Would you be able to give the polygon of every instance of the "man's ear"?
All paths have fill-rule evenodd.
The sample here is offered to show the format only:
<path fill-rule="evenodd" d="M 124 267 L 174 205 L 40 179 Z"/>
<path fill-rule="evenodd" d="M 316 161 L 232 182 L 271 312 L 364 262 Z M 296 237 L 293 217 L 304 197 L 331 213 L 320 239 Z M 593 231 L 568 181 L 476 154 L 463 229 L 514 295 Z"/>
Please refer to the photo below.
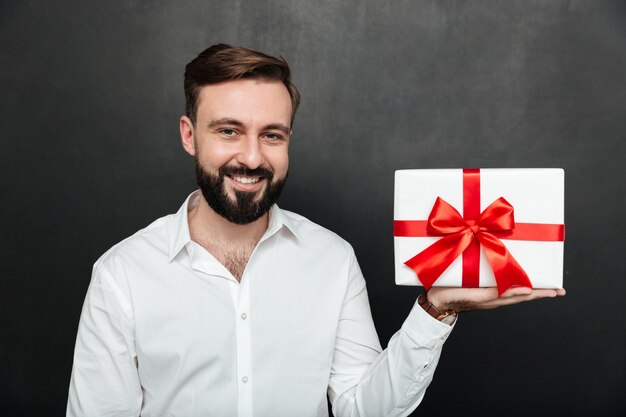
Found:
<path fill-rule="evenodd" d="M 186 116 L 181 116 L 180 121 L 180 128 L 181 142 L 184 149 L 187 153 L 193 156 L 195 155 L 194 131 L 194 127 L 192 121 Z"/>

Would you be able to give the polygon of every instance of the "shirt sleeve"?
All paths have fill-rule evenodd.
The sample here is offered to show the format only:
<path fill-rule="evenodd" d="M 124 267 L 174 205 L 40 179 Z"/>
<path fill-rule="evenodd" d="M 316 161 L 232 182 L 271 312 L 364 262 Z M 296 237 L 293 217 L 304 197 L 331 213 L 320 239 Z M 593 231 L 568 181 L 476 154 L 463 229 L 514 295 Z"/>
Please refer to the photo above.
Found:
<path fill-rule="evenodd" d="M 337 417 L 352 417 L 407 416 L 417 407 L 431 381 L 442 350 L 443 344 L 453 327 L 436 320 L 426 313 L 416 302 L 400 330 L 392 336 L 387 348 L 381 352 L 380 343 L 372 320 L 365 282 L 353 252 L 349 272 L 349 282 L 339 320 L 328 391 L 333 413 Z"/>
<path fill-rule="evenodd" d="M 105 269 L 102 265 L 96 264 L 83 306 L 79 324 L 75 348 L 66 415 L 70 417 L 125 416 L 139 416 L 142 402 L 142 392 L 137 371 L 136 353 L 134 347 L 134 321 L 131 304 L 120 286 Z"/>

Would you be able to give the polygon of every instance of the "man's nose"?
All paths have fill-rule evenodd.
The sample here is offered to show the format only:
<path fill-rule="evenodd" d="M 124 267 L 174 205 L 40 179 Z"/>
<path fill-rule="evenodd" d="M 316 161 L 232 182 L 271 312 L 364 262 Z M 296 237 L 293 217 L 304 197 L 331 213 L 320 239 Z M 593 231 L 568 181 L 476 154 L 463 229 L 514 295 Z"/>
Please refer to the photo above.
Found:
<path fill-rule="evenodd" d="M 263 164 L 264 160 L 261 150 L 260 145 L 261 147 L 260 141 L 253 137 L 246 137 L 241 143 L 241 147 L 239 150 L 236 160 L 241 164 L 246 166 L 251 169 L 257 168 Z"/>

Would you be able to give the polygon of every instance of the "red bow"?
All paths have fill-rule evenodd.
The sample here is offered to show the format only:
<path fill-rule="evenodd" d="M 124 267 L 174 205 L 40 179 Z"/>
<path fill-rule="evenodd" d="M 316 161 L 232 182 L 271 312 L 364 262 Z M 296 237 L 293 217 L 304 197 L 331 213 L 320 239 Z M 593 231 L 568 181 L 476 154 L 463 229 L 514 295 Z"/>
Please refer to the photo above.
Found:
<path fill-rule="evenodd" d="M 427 226 L 429 234 L 443 237 L 404 263 L 416 272 L 423 285 L 427 291 L 439 277 L 458 256 L 466 250 L 475 239 L 479 241 L 493 270 L 499 295 L 514 286 L 533 287 L 526 273 L 513 257 L 502 242 L 494 233 L 512 231 L 515 227 L 513 208 L 502 196 L 491 204 L 474 220 L 465 220 L 455 208 L 438 196 L 429 216 Z"/>

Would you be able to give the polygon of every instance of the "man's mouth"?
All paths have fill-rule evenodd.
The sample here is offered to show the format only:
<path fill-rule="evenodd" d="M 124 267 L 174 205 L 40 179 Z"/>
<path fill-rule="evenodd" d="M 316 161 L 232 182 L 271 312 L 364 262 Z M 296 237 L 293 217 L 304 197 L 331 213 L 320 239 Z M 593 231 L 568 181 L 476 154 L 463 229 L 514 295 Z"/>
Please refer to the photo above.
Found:
<path fill-rule="evenodd" d="M 261 178 L 262 177 L 256 177 L 236 176 L 232 176 L 231 178 L 235 181 L 242 184 L 253 184 L 258 182 Z"/>
<path fill-rule="evenodd" d="M 260 167 L 253 169 L 249 169 L 246 167 L 233 167 L 225 166 L 220 169 L 220 174 L 225 178 L 226 178 L 235 191 L 250 193 L 255 193 L 261 191 L 265 186 L 271 182 L 273 175 L 272 171 L 266 168 Z"/>

